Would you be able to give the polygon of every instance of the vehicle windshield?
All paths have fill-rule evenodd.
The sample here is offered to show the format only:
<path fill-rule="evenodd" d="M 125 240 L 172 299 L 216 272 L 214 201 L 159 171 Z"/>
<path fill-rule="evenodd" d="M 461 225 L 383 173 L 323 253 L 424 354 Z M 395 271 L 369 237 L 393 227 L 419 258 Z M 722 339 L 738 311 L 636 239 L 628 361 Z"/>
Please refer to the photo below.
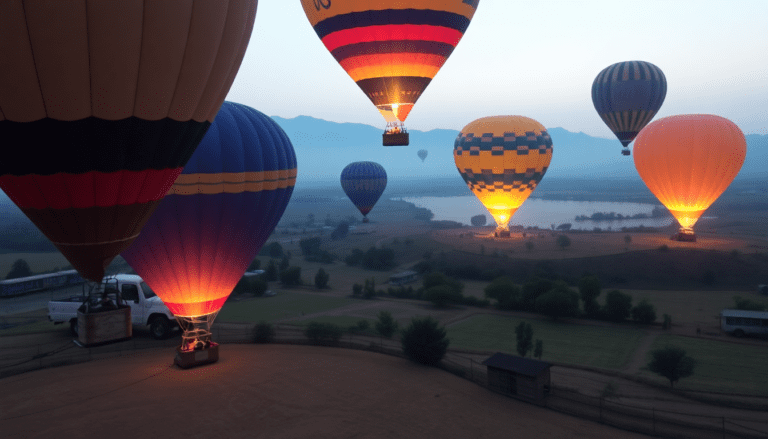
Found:
<path fill-rule="evenodd" d="M 146 298 L 148 299 L 157 296 L 154 292 L 146 283 L 142 281 L 140 284 L 145 297 Z"/>

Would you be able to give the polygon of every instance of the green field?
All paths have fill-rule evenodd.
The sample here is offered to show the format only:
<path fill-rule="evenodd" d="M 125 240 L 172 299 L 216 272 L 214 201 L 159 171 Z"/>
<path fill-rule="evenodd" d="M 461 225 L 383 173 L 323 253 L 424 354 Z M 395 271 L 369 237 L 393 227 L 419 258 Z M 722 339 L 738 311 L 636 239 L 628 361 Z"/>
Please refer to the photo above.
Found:
<path fill-rule="evenodd" d="M 762 395 L 768 394 L 768 347 L 757 345 L 745 345 L 716 340 L 670 335 L 665 334 L 658 337 L 652 346 L 651 350 L 670 345 L 682 347 L 688 355 L 697 362 L 692 376 L 679 380 L 674 387 L 678 389 Z M 669 384 L 668 380 L 643 369 L 641 373 L 643 376 L 652 377 L 664 384 Z M 647 360 L 651 360 L 650 350 Z"/>
<path fill-rule="evenodd" d="M 307 326 L 312 322 L 325 323 L 329 323 L 340 326 L 344 328 L 347 328 L 358 323 L 359 321 L 364 320 L 368 322 L 371 328 L 374 327 L 376 320 L 372 319 L 349 316 L 319 316 L 317 317 L 309 318 L 302 320 L 288 322 L 287 324 L 298 326 Z"/>
<path fill-rule="evenodd" d="M 278 295 L 271 297 L 260 297 L 239 301 L 227 301 L 217 317 L 218 322 L 257 322 L 261 321 L 274 322 L 282 319 L 320 312 L 338 308 L 356 302 L 355 299 L 325 296 L 288 291 L 281 291 Z"/>
<path fill-rule="evenodd" d="M 540 338 L 543 342 L 543 353 L 542 360 L 590 366 L 609 369 L 619 369 L 623 367 L 639 344 L 644 333 L 641 329 L 578 325 L 560 322 L 540 320 L 528 320 L 519 318 L 493 315 L 477 315 L 451 326 L 447 329 L 450 347 L 504 352 L 517 355 L 515 327 L 522 321 L 527 321 L 532 324 L 534 341 Z"/>

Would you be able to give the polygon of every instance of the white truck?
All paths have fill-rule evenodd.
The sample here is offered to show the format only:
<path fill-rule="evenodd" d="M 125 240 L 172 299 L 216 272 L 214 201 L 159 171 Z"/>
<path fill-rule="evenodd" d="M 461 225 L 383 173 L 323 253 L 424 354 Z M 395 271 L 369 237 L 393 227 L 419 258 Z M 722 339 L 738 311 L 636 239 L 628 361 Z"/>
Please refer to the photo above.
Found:
<path fill-rule="evenodd" d="M 116 292 L 119 291 L 123 301 L 131 307 L 131 318 L 133 325 L 149 325 L 152 337 L 156 339 L 166 338 L 178 325 L 173 315 L 162 301 L 138 275 L 119 274 L 112 276 L 105 277 L 96 294 L 91 295 L 89 306 L 96 306 L 105 291 L 109 300 L 116 301 Z M 86 301 L 86 296 L 82 295 L 62 299 L 48 301 L 48 318 L 55 324 L 69 323 L 72 334 L 78 337 L 78 310 Z"/>

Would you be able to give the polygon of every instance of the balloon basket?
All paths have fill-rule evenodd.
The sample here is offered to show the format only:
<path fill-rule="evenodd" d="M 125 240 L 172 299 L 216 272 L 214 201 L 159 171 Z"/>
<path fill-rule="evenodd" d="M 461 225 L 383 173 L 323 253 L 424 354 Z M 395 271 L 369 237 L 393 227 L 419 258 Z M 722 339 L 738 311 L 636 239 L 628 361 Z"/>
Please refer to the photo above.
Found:
<path fill-rule="evenodd" d="M 89 347 L 127 340 L 132 338 L 132 330 L 131 307 L 124 305 L 111 310 L 99 310 L 87 312 L 78 311 L 78 338 L 73 342 L 81 347 Z"/>
<path fill-rule="evenodd" d="M 399 133 L 386 133 L 382 134 L 383 138 L 383 146 L 409 146 L 409 133 L 405 132 L 401 132 Z"/>
<path fill-rule="evenodd" d="M 203 365 L 217 362 L 219 358 L 219 344 L 210 341 L 208 346 L 201 349 L 187 350 L 182 350 L 180 346 L 176 348 L 176 355 L 174 361 L 176 365 L 183 369 L 187 369 Z"/>
<path fill-rule="evenodd" d="M 501 230 L 503 231 L 498 231 L 494 232 L 494 237 L 501 238 L 510 238 L 511 236 L 511 234 L 509 230 Z"/>
<path fill-rule="evenodd" d="M 629 149 L 623 149 L 621 153 L 622 155 L 626 156 L 630 156 L 631 154 Z"/>
<path fill-rule="evenodd" d="M 680 231 L 679 233 L 672 235 L 671 240 L 675 241 L 684 242 L 696 242 L 696 235 L 691 231 Z"/>

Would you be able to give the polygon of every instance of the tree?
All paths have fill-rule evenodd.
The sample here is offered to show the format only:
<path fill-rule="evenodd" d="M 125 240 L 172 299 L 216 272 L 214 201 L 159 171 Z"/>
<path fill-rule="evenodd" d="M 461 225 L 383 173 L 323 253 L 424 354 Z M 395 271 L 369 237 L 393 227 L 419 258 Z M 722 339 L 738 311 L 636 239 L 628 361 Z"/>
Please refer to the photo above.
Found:
<path fill-rule="evenodd" d="M 310 322 L 305 331 L 305 336 L 316 344 L 334 344 L 338 342 L 343 334 L 344 331 L 342 327 L 331 323 Z"/>
<path fill-rule="evenodd" d="M 749 299 L 745 299 L 738 296 L 733 297 L 735 304 L 735 309 L 740 310 L 763 311 L 765 310 L 765 305 Z"/>
<path fill-rule="evenodd" d="M 625 235 L 624 240 L 624 241 L 627 246 L 632 243 L 632 237 L 629 235 Z"/>
<path fill-rule="evenodd" d="M 571 242 L 570 238 L 566 235 L 559 235 L 556 241 L 556 244 L 564 250 L 565 248 L 570 246 Z"/>
<path fill-rule="evenodd" d="M 436 286 L 445 285 L 449 287 L 455 296 L 461 296 L 464 286 L 462 282 L 447 276 L 440 272 L 433 272 L 423 276 L 423 287 L 425 291 Z"/>
<path fill-rule="evenodd" d="M 317 237 L 307 238 L 301 239 L 299 243 L 302 253 L 305 257 L 311 255 L 320 251 L 321 238 Z"/>
<path fill-rule="evenodd" d="M 331 234 L 331 239 L 334 240 L 342 239 L 346 237 L 349 231 L 349 224 L 345 222 L 343 222 L 339 224 Z"/>
<path fill-rule="evenodd" d="M 541 358 L 543 354 L 543 341 L 539 339 L 537 339 L 535 345 L 533 356 L 538 359 L 541 360 Z"/>
<path fill-rule="evenodd" d="M 282 284 L 287 286 L 298 285 L 302 285 L 301 272 L 301 267 L 295 266 L 294 267 L 290 267 L 284 271 L 280 272 L 280 280 Z"/>
<path fill-rule="evenodd" d="M 404 354 L 411 360 L 422 364 L 436 366 L 444 356 L 450 342 L 446 337 L 446 331 L 444 327 L 438 327 L 439 322 L 432 317 L 426 317 L 422 318 L 413 318 L 410 324 L 402 333 L 401 343 Z"/>
<path fill-rule="evenodd" d="M 31 270 L 27 262 L 23 259 L 17 259 L 13 264 L 11 269 L 7 275 L 5 279 L 13 279 L 31 276 L 32 274 Z"/>
<path fill-rule="evenodd" d="M 656 320 L 656 314 L 655 307 L 646 299 L 642 299 L 631 311 L 633 321 L 634 320 L 644 324 L 650 324 Z"/>
<path fill-rule="evenodd" d="M 276 332 L 272 324 L 268 323 L 265 321 L 260 321 L 256 326 L 254 330 L 254 338 L 256 343 L 269 343 L 273 341 L 276 335 Z"/>
<path fill-rule="evenodd" d="M 280 272 L 287 270 L 290 266 L 290 262 L 288 258 L 284 256 L 282 259 L 278 268 Z"/>
<path fill-rule="evenodd" d="M 534 246 L 534 243 L 531 241 L 526 241 L 525 246 L 526 248 L 529 252 L 533 250 Z"/>
<path fill-rule="evenodd" d="M 483 214 L 479 214 L 481 215 L 472 216 L 471 219 L 471 224 L 474 226 L 482 226 L 486 225 L 487 221 L 487 217 Z"/>
<path fill-rule="evenodd" d="M 270 257 L 275 259 L 283 257 L 283 249 L 280 243 L 276 242 L 273 242 L 268 245 L 266 249 Z"/>
<path fill-rule="evenodd" d="M 554 288 L 554 282 L 548 279 L 537 277 L 528 281 L 523 285 L 522 292 L 522 302 L 521 304 L 524 309 L 532 311 L 534 310 L 536 298 Z"/>
<path fill-rule="evenodd" d="M 578 294 L 571 290 L 565 285 L 557 283 L 555 288 L 537 298 L 535 302 L 535 311 L 555 319 L 563 317 L 575 316 L 578 312 Z"/>
<path fill-rule="evenodd" d="M 312 227 L 314 224 L 315 220 L 315 216 L 313 213 L 309 213 L 307 216 L 306 226 L 308 227 Z"/>
<path fill-rule="evenodd" d="M 382 336 L 387 338 L 391 338 L 397 330 L 398 324 L 394 319 L 391 313 L 387 311 L 381 311 L 378 315 L 378 320 L 375 324 L 375 328 L 378 333 Z"/>
<path fill-rule="evenodd" d="M 315 283 L 316 288 L 320 289 L 327 288 L 327 286 L 329 279 L 329 274 L 323 270 L 322 266 L 318 271 L 315 277 L 314 283 Z"/>
<path fill-rule="evenodd" d="M 516 285 L 510 277 L 504 276 L 495 278 L 484 290 L 485 297 L 489 299 L 496 299 L 498 308 L 508 310 L 521 308 L 521 291 L 520 287 Z"/>
<path fill-rule="evenodd" d="M 571 229 L 572 225 L 571 223 L 565 223 L 558 225 L 556 228 L 556 230 L 563 230 L 567 231 Z"/>
<path fill-rule="evenodd" d="M 258 258 L 254 258 L 254 259 L 251 263 L 247 269 L 247 271 L 251 271 L 258 270 L 260 267 L 260 261 Z"/>
<path fill-rule="evenodd" d="M 579 281 L 579 293 L 583 303 L 585 313 L 590 316 L 596 316 L 599 312 L 599 306 L 596 300 L 601 294 L 601 281 L 595 276 L 583 276 Z"/>
<path fill-rule="evenodd" d="M 359 264 L 363 260 L 364 254 L 360 249 L 355 248 L 350 255 L 349 255 L 344 259 L 345 263 L 349 266 L 354 266 Z"/>
<path fill-rule="evenodd" d="M 607 294 L 605 305 L 605 312 L 609 319 L 616 321 L 622 321 L 629 317 L 632 309 L 632 297 L 617 290 L 613 290 Z"/>
<path fill-rule="evenodd" d="M 650 371 L 667 378 L 670 382 L 671 388 L 681 378 L 689 377 L 693 374 L 696 363 L 694 359 L 686 355 L 685 349 L 675 346 L 666 346 L 666 347 L 652 351 L 652 360 L 647 364 Z"/>
<path fill-rule="evenodd" d="M 533 343 L 532 339 L 533 333 L 532 327 L 529 323 L 522 321 L 515 329 L 517 340 L 516 350 L 521 357 L 525 357 L 529 351 L 530 352 L 533 347 Z"/>
<path fill-rule="evenodd" d="M 355 283 L 353 286 L 353 296 L 358 296 L 362 295 L 363 290 L 363 286 L 359 284 Z"/>
<path fill-rule="evenodd" d="M 266 279 L 266 281 L 276 281 L 278 278 L 278 272 L 277 267 L 274 261 L 271 258 L 270 262 L 267 267 L 264 274 Z"/>
<path fill-rule="evenodd" d="M 451 303 L 459 302 L 461 294 L 456 294 L 454 290 L 447 284 L 430 287 L 424 291 L 424 299 L 425 299 L 433 303 L 435 307 L 442 308 Z"/>

